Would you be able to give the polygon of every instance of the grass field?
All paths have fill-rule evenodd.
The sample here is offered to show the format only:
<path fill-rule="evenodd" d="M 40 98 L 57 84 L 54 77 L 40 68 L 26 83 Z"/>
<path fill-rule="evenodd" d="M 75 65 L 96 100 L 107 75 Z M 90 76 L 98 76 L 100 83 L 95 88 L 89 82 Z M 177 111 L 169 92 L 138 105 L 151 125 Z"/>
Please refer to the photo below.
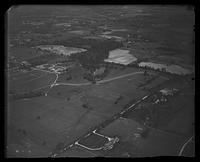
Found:
<path fill-rule="evenodd" d="M 37 52 L 39 51 L 34 50 L 36 49 L 25 47 L 17 48 L 13 47 L 15 48 L 11 48 L 9 51 L 9 55 L 14 56 L 21 60 L 25 60 L 33 58 L 37 56 L 39 56 L 42 54 Z"/>
<path fill-rule="evenodd" d="M 101 129 L 101 133 L 110 136 L 119 136 L 122 142 L 127 142 L 134 145 L 138 151 L 139 150 L 140 150 L 138 155 L 137 156 L 145 157 L 148 156 L 165 156 L 172 155 L 177 156 L 182 143 L 184 142 L 185 138 L 176 135 L 164 133 L 159 131 L 153 130 L 149 130 L 148 136 L 144 138 L 135 136 L 135 133 L 140 133 L 142 129 L 137 129 L 140 128 L 144 129 L 146 128 L 142 125 L 141 125 L 133 120 L 129 119 L 121 118 L 112 123 L 102 130 Z M 130 147 L 127 151 L 131 154 L 131 151 L 133 154 L 135 149 L 134 149 Z M 119 153 L 124 151 L 119 149 Z M 116 144 L 116 148 L 117 150 L 117 146 Z"/>
<path fill-rule="evenodd" d="M 86 131 L 92 126 L 94 126 L 100 122 L 102 122 L 102 117 L 97 113 L 89 112 L 78 105 L 74 103 L 68 103 L 66 106 L 66 101 L 61 100 L 50 97 L 41 97 L 28 100 L 22 100 L 14 102 L 9 105 L 9 115 L 8 119 L 9 127 L 12 131 L 13 128 L 26 130 L 26 133 L 33 142 L 40 146 L 45 142 L 45 148 L 51 150 L 55 148 L 57 144 L 64 141 L 69 142 Z M 69 139 L 66 137 L 70 137 Z M 17 134 L 18 132 L 14 133 Z"/>
<path fill-rule="evenodd" d="M 162 89 L 165 87 L 171 88 L 169 87 L 180 89 L 180 93 L 174 96 L 168 98 L 166 103 L 163 103 L 152 105 L 153 101 L 153 96 L 147 99 L 138 109 L 125 114 L 125 117 L 129 118 L 134 119 L 142 123 L 146 121 L 145 117 L 150 117 L 153 123 L 154 127 L 172 132 L 182 135 L 186 135 L 191 134 L 193 133 L 192 122 L 194 122 L 194 97 L 192 93 L 192 90 L 190 90 L 186 87 L 190 86 L 185 83 L 177 80 L 174 80 L 164 84 L 160 89 Z M 187 98 L 185 98 L 185 95 L 187 95 Z M 184 88 L 183 90 L 179 88 Z"/>
<path fill-rule="evenodd" d="M 13 81 L 10 83 L 9 84 L 9 88 L 12 90 L 20 93 L 21 92 L 25 92 L 34 90 L 48 85 L 52 84 L 55 79 L 56 76 L 54 74 L 44 73 L 38 76 L 33 78 L 31 75 L 31 77 L 27 79 L 27 76 L 26 76 L 22 78 L 20 78 L 20 80 Z"/>
<path fill-rule="evenodd" d="M 101 123 L 116 113 L 122 110 L 124 105 L 135 97 L 133 95 L 140 97 L 139 93 L 144 96 L 144 92 L 134 92 L 137 86 L 127 87 L 129 91 L 128 95 L 124 88 L 127 83 L 126 79 L 120 79 L 121 81 L 116 80 L 107 84 L 77 87 L 69 86 L 57 86 L 51 89 L 48 94 L 48 97 L 38 97 L 30 99 L 14 101 L 9 104 L 9 129 L 14 129 L 17 136 L 19 128 L 26 131 L 27 139 L 31 139 L 31 141 L 48 152 L 48 151 L 56 148 L 59 143 L 69 143 L 85 133 L 90 129 Z M 42 72 L 34 71 L 29 73 L 29 75 L 22 74 L 18 79 L 20 79 L 19 84 L 14 84 L 21 92 L 21 88 L 25 88 L 34 89 L 53 82 L 49 80 L 56 78 L 54 74 L 47 74 Z M 20 82 L 23 78 L 32 77 L 31 74 L 37 75 L 36 78 L 41 76 L 43 74 L 45 76 L 26 83 L 27 80 Z M 125 97 L 119 101 L 117 105 L 114 105 L 114 101 L 119 97 L 119 92 Z M 88 104 L 88 107 L 84 108 L 82 104 Z M 47 156 L 42 153 L 37 156 Z M 21 137 L 17 141 L 21 140 L 25 137 Z M 15 141 L 12 142 L 9 141 L 10 146 Z M 19 144 L 19 147 L 23 146 L 25 144 Z M 119 89 L 116 91 L 113 89 Z M 137 75 L 131 77 L 133 78 Z M 27 156 L 32 156 L 28 154 Z M 12 84 L 16 82 L 12 82 Z"/>
<path fill-rule="evenodd" d="M 9 84 L 13 85 L 11 84 L 17 84 L 25 82 L 30 80 L 35 79 L 39 77 L 44 75 L 45 73 L 40 71 L 35 70 L 23 72 L 20 71 L 14 74 L 10 75 L 8 75 L 9 83 Z"/>

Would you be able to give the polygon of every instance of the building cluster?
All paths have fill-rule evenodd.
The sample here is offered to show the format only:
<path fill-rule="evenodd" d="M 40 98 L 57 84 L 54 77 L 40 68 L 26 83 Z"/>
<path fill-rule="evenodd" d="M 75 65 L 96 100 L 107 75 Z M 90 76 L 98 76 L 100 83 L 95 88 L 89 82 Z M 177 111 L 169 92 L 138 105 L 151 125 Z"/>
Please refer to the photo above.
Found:
<path fill-rule="evenodd" d="M 65 72 L 73 65 L 69 65 L 57 64 L 41 64 L 43 65 L 39 65 L 35 67 L 42 70 L 47 70 L 60 74 Z"/>
<path fill-rule="evenodd" d="M 168 97 L 172 96 L 178 92 L 179 90 L 175 88 L 167 89 L 169 88 L 163 88 L 165 89 L 161 89 L 157 95 L 154 95 L 155 99 L 154 97 L 154 103 L 153 104 L 163 103 L 164 102 L 168 101 Z"/>
<path fill-rule="evenodd" d="M 64 66 L 51 65 L 53 66 L 49 67 L 49 70 L 52 71 L 53 71 L 59 74 L 63 73 L 67 71 L 68 67 Z"/>

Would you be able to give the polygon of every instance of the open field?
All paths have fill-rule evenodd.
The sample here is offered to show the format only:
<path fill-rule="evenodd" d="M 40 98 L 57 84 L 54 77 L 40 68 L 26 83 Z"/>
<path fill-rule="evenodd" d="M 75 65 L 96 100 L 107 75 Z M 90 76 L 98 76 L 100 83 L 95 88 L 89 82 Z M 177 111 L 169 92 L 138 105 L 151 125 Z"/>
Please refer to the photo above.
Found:
<path fill-rule="evenodd" d="M 34 49 L 32 48 L 27 48 L 23 47 L 25 48 L 13 48 L 9 50 L 9 55 L 17 57 L 19 59 L 24 60 L 36 57 L 37 56 L 39 56 L 43 53 L 40 53 Z"/>
<path fill-rule="evenodd" d="M 136 148 L 136 150 L 140 150 L 141 151 L 137 151 L 138 155 L 134 155 L 134 151 L 135 149 L 130 148 L 126 150 L 121 150 L 117 148 L 117 144 L 115 149 L 120 153 L 127 152 L 131 155 L 132 154 L 135 156 L 140 157 L 153 156 L 165 156 L 172 155 L 177 156 L 180 145 L 183 143 L 184 139 L 183 137 L 178 136 L 161 132 L 154 130 L 149 130 L 147 137 L 136 136 L 142 132 L 141 129 L 145 129 L 146 128 L 142 125 L 141 125 L 133 120 L 122 118 L 120 118 L 105 128 L 101 130 L 101 133 L 110 136 L 118 136 L 121 140 L 123 142 L 127 142 L 134 145 Z M 172 143 L 168 141 L 173 141 Z"/>
<path fill-rule="evenodd" d="M 127 82 L 123 82 L 127 79 L 120 79 L 121 81 L 115 80 L 116 85 L 111 82 L 107 84 L 94 85 L 83 87 L 61 86 L 57 86 L 50 90 L 48 97 L 39 97 L 31 99 L 15 101 L 10 103 L 9 107 L 9 118 L 10 128 L 18 128 L 26 130 L 27 134 L 29 134 L 33 142 L 35 142 L 40 146 L 44 141 L 46 150 L 55 148 L 57 144 L 61 141 L 66 143 L 71 141 L 79 136 L 85 132 L 89 129 L 99 124 L 113 115 L 119 112 L 127 102 L 135 98 L 129 94 L 133 92 L 134 92 L 136 98 L 140 96 L 138 90 L 136 96 L 136 92 L 129 87 L 129 93 L 125 91 L 119 90 L 115 92 L 111 89 L 118 87 L 124 87 L 123 84 L 127 84 Z M 37 87 L 44 82 L 47 84 L 47 78 L 44 77 L 37 80 Z M 127 95 L 123 99 L 119 101 L 117 105 L 114 105 L 114 101 L 119 97 L 119 92 L 122 96 Z M 28 87 L 34 89 L 34 85 L 30 82 Z M 82 104 L 87 104 L 87 107 L 83 107 Z M 141 97 L 145 93 L 141 91 Z M 23 83 L 23 88 L 25 87 L 25 83 Z M 137 87 L 133 86 L 132 88 L 134 89 Z M 133 78 L 138 76 L 132 76 Z"/>
<path fill-rule="evenodd" d="M 41 97 L 28 100 L 22 100 L 14 102 L 9 105 L 9 116 L 8 121 L 9 125 L 9 129 L 15 128 L 16 129 L 22 129 L 26 131 L 26 135 L 35 143 L 40 146 L 45 143 L 44 149 L 51 150 L 57 147 L 55 146 L 62 141 L 65 142 L 69 142 L 78 136 L 84 133 L 89 127 L 94 126 L 100 122 L 102 122 L 103 117 L 97 113 L 92 111 L 90 112 L 84 109 L 78 104 L 74 105 L 74 103 L 69 104 L 69 102 L 66 107 L 66 101 L 61 100 L 50 97 Z M 41 156 L 47 156 L 45 155 L 41 154 Z M 16 131 L 16 135 L 19 133 Z"/>
<path fill-rule="evenodd" d="M 46 73 L 39 71 L 35 70 L 31 70 L 31 71 L 20 72 L 20 71 L 14 74 L 9 75 L 8 73 L 8 78 L 10 82 L 11 86 L 13 84 L 17 84 L 19 81 L 19 83 L 28 81 L 34 79 L 38 78 L 39 77 L 44 75 Z"/>
<path fill-rule="evenodd" d="M 189 85 L 185 83 L 180 84 L 181 82 L 177 80 L 177 81 L 173 80 L 173 81 L 165 83 L 163 87 L 172 87 L 180 89 L 180 91 L 177 95 L 170 97 L 166 103 L 162 103 L 157 105 L 152 105 L 153 101 L 151 97 L 144 102 L 138 109 L 132 112 L 125 114 L 125 117 L 133 119 L 138 121 L 142 123 L 146 121 L 145 117 L 150 117 L 150 123 L 152 119 L 153 124 L 152 122 L 153 127 L 168 131 L 174 133 L 179 134 L 185 136 L 193 134 L 193 129 L 192 124 L 194 121 L 194 116 L 193 118 L 194 110 L 194 94 L 191 93 L 191 88 L 189 91 L 188 87 Z M 186 96 L 188 97 L 186 99 L 184 95 L 184 94 L 191 94 Z M 163 88 L 161 87 L 160 87 L 161 90 Z M 181 126 L 184 124 L 184 127 Z M 183 90 L 180 88 L 184 88 Z"/>
<path fill-rule="evenodd" d="M 17 92 L 25 92 L 34 90 L 44 86 L 49 85 L 55 80 L 55 76 L 54 74 L 50 74 L 46 73 L 42 75 L 34 78 L 30 78 L 27 80 L 21 79 L 16 81 L 12 81 L 15 83 L 13 85 L 11 82 L 10 89 Z"/>

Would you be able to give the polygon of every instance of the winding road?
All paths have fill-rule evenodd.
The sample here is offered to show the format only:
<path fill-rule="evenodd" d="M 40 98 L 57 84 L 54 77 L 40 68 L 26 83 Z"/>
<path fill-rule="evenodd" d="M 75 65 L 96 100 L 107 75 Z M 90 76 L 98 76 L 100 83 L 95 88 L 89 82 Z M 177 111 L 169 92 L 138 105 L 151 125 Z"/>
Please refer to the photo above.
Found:
<path fill-rule="evenodd" d="M 41 69 L 35 68 L 32 69 L 42 71 L 44 72 L 51 73 L 56 75 L 56 77 L 52 84 L 47 85 L 39 88 L 37 88 L 37 90 L 42 89 L 42 88 L 50 86 L 50 89 L 54 87 L 55 86 L 61 85 L 72 86 L 84 86 L 93 84 L 91 82 L 79 83 L 71 83 L 57 82 L 59 75 L 60 74 L 54 71 L 53 72 L 51 71 Z M 112 78 L 99 81 L 96 82 L 96 86 L 97 85 L 105 83 L 119 79 L 134 75 L 139 74 L 143 74 L 143 72 L 135 72 L 127 74 L 126 74 L 115 77 Z"/>
<path fill-rule="evenodd" d="M 182 156 L 182 154 L 185 148 L 191 140 L 192 140 L 193 136 L 191 137 L 184 143 L 179 152 L 178 156 Z"/>

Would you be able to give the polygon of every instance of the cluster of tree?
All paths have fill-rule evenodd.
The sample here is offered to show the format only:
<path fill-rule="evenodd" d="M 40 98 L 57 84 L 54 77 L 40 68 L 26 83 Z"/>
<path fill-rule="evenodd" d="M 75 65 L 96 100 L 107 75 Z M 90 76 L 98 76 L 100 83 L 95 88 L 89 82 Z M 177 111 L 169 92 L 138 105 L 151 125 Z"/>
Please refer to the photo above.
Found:
<path fill-rule="evenodd" d="M 108 74 L 110 70 L 108 67 L 105 67 L 105 71 L 104 69 L 103 73 L 96 75 L 95 76 L 95 80 L 100 80 L 106 77 Z"/>
<path fill-rule="evenodd" d="M 84 72 L 83 78 L 94 83 L 95 83 L 95 78 L 93 74 L 89 72 L 85 73 Z"/>

